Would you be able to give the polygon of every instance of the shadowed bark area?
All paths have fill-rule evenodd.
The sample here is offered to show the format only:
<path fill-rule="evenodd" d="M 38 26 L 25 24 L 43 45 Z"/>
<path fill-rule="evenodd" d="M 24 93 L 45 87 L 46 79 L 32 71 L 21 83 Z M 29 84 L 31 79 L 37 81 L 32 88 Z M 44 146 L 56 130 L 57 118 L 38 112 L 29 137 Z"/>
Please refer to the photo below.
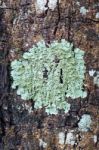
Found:
<path fill-rule="evenodd" d="M 99 70 L 99 48 L 98 50 L 99 42 L 99 18 L 96 17 L 97 12 L 98 14 L 99 5 L 97 0 L 84 0 L 80 1 L 74 0 L 62 0 L 58 1 L 56 6 L 53 11 L 48 8 L 45 12 L 37 13 L 35 6 L 35 0 L 19 0 L 15 1 L 9 0 L 1 0 L 0 3 L 0 150 L 66 150 L 99 150 L 99 144 L 98 142 L 99 138 L 99 89 L 97 85 L 94 85 L 93 80 Z M 85 58 L 86 71 L 84 85 L 88 93 L 88 97 L 82 100 L 80 98 L 75 100 L 69 99 L 69 101 L 71 104 L 71 109 L 68 114 L 64 114 L 61 110 L 58 115 L 52 115 L 48 116 L 43 109 L 39 110 L 34 110 L 34 103 L 32 100 L 26 101 L 21 100 L 20 96 L 17 96 L 15 91 L 12 90 L 10 86 L 11 86 L 12 80 L 10 76 L 10 62 L 16 58 L 18 58 L 34 44 L 43 39 L 44 39 L 46 43 L 50 43 L 54 40 L 59 40 L 63 38 L 74 43 L 74 46 L 84 50 L 85 52 Z M 91 115 L 92 119 L 92 126 L 89 132 L 83 133 L 78 130 L 78 123 L 81 117 L 85 113 Z M 72 131 L 75 137 L 75 145 L 67 145 L 65 142 L 67 135 L 67 133 Z M 60 132 L 64 133 L 64 144 L 60 144 L 58 136 Z M 82 6 L 88 10 L 86 14 L 79 13 Z M 95 70 L 94 76 L 89 76 L 89 70 Z M 96 136 L 97 138 L 96 142 L 93 141 Z M 62 70 L 60 70 L 60 74 L 62 75 Z M 62 82 L 62 78 L 60 78 L 60 82 Z M 48 6 L 48 0 L 46 6 Z"/>

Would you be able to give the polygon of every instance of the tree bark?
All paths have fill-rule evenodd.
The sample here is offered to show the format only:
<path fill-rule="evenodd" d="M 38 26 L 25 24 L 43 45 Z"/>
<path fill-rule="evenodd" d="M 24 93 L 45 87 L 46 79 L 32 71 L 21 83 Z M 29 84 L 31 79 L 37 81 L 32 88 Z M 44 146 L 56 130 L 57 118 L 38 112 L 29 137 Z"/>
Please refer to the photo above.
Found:
<path fill-rule="evenodd" d="M 0 2 L 0 98 L 1 96 L 0 103 L 0 150 L 63 150 L 99 150 L 99 144 L 98 142 L 99 138 L 99 90 L 98 86 L 94 84 L 93 80 L 99 70 L 99 52 L 98 48 L 99 34 L 99 23 L 98 0 L 83 0 L 78 2 L 77 0 L 58 0 L 53 10 L 49 5 L 49 1 L 46 1 L 46 10 L 40 11 L 42 10 L 37 9 L 36 0 L 20 0 L 14 1 L 10 0 L 6 1 L 2 0 Z M 85 62 L 86 68 L 85 81 L 85 87 L 88 93 L 88 97 L 83 100 L 79 99 L 74 100 L 70 100 L 71 105 L 71 109 L 68 114 L 61 113 L 57 115 L 52 115 L 48 116 L 43 109 L 36 111 L 33 110 L 33 101 L 22 101 L 20 97 L 15 94 L 11 88 L 12 80 L 10 76 L 10 62 L 16 58 L 18 58 L 34 44 L 43 39 L 47 43 L 51 43 L 52 41 L 57 40 L 65 39 L 70 42 L 73 42 L 74 46 L 79 48 L 85 51 Z M 83 114 L 90 114 L 92 118 L 92 126 L 89 132 L 83 133 L 78 130 L 78 123 L 80 119 Z M 66 137 L 69 132 L 73 132 L 75 139 L 75 145 L 70 145 L 66 144 Z M 94 70 L 95 72 L 93 76 L 88 75 L 90 70 Z M 32 111 L 28 111 L 30 107 Z M 59 139 L 61 134 L 61 140 Z"/>

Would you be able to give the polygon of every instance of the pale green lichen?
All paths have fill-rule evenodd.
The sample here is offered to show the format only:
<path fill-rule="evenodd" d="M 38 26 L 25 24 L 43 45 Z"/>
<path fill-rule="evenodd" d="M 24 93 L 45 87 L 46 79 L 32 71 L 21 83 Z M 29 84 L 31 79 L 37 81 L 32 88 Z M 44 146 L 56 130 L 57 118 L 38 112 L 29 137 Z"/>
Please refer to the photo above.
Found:
<path fill-rule="evenodd" d="M 61 42 L 55 41 L 51 44 L 46 46 L 44 41 L 37 42 L 37 46 L 33 46 L 29 51 L 24 53 L 22 57 L 18 60 L 16 60 L 12 61 L 11 65 L 12 71 L 11 70 L 11 75 L 13 78 L 13 82 L 12 87 L 14 90 L 17 86 L 17 93 L 19 96 L 20 94 L 22 99 L 26 100 L 33 99 L 35 102 L 35 108 L 38 109 L 44 107 L 45 107 L 45 111 L 49 114 L 57 114 L 59 109 L 63 109 L 66 112 L 68 112 L 70 108 L 70 104 L 66 101 L 68 97 L 70 97 L 74 99 L 80 97 L 84 98 L 88 94 L 83 89 L 83 84 L 85 69 L 83 55 L 84 55 L 84 51 L 83 51 L 78 48 L 73 49 L 73 44 L 71 44 L 63 39 L 62 38 Z"/>

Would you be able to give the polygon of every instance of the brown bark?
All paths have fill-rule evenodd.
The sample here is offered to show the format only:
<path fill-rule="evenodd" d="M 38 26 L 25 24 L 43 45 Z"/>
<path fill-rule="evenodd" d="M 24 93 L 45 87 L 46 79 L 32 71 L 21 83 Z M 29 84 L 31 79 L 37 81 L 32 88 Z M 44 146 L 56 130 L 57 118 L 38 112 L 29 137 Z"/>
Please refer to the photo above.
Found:
<path fill-rule="evenodd" d="M 95 144 L 92 136 L 96 135 L 99 141 L 99 111 L 98 113 L 99 105 L 99 90 L 97 86 L 93 84 L 93 77 L 89 77 L 89 70 L 93 69 L 97 72 L 99 68 L 99 52 L 98 48 L 99 34 L 99 21 L 96 17 L 96 12 L 97 14 L 99 8 L 98 4 L 98 0 L 83 0 L 78 4 L 76 0 L 61 0 L 53 11 L 49 9 L 42 13 L 38 14 L 35 8 L 35 0 L 20 0 L 14 1 L 10 0 L 6 1 L 1 0 L 0 3 L 0 98 L 1 96 L 0 103 L 0 150 L 42 150 L 45 148 L 43 146 L 39 147 L 40 139 L 47 143 L 46 150 L 70 150 L 74 149 L 79 150 L 99 150 L 99 145 L 98 140 Z M 45 114 L 44 110 L 32 111 L 30 114 L 26 106 L 33 107 L 33 102 L 31 101 L 23 102 L 10 87 L 11 83 L 10 72 L 10 63 L 14 58 L 18 58 L 23 52 L 28 50 L 32 45 L 37 43 L 39 40 L 44 39 L 46 43 L 50 43 L 55 39 L 59 40 L 63 38 L 74 43 L 74 46 L 83 49 L 85 52 L 85 58 L 86 68 L 85 81 L 86 89 L 88 92 L 88 96 L 83 100 L 78 99 L 76 100 L 71 100 L 71 111 L 67 114 L 61 113 L 55 116 L 49 116 Z M 87 113 L 91 115 L 93 122 L 92 126 L 91 131 L 85 133 L 78 132 L 77 124 L 82 114 Z M 62 145 L 59 144 L 58 134 L 63 131 L 66 139 L 67 131 L 73 130 L 76 137 L 76 141 L 74 146 L 64 144 Z M 85 6 L 88 11 L 85 16 L 80 13 L 80 8 Z"/>

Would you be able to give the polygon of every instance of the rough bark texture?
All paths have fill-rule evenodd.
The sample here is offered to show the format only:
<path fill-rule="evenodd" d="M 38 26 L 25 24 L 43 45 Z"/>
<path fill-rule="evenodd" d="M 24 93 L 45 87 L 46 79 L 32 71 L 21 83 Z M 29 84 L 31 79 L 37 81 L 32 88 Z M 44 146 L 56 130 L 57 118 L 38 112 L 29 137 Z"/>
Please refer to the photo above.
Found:
<path fill-rule="evenodd" d="M 77 0 L 61 0 L 60 3 L 58 1 L 56 7 L 53 11 L 49 9 L 43 13 L 37 14 L 35 7 L 35 0 L 0 0 L 0 150 L 61 150 L 99 150 L 99 144 L 98 142 L 99 138 L 99 90 L 97 86 L 93 82 L 93 77 L 89 77 L 89 70 L 93 69 L 97 72 L 99 69 L 99 48 L 98 50 L 99 42 L 99 18 L 95 17 L 99 9 L 99 5 L 98 0 L 79 0 L 79 4 Z M 50 43 L 57 38 L 59 40 L 63 38 L 75 44 L 73 45 L 80 48 L 85 51 L 85 62 L 87 67 L 85 77 L 85 87 L 88 92 L 88 96 L 83 100 L 78 99 L 74 101 L 70 99 L 71 105 L 71 111 L 67 114 L 61 113 L 55 116 L 47 116 L 43 109 L 37 111 L 33 110 L 33 101 L 22 101 L 10 87 L 11 83 L 10 72 L 10 62 L 14 59 L 19 57 L 23 52 L 28 50 L 32 45 L 37 43 L 39 40 L 44 39 L 46 43 Z M 90 131 L 86 133 L 82 133 L 78 131 L 78 123 L 82 114 L 86 113 L 90 114 L 93 122 Z M 65 135 L 65 141 L 67 133 L 72 130 L 74 133 L 76 138 L 74 146 L 69 145 L 65 144 L 59 144 L 58 134 L 62 131 Z M 84 15 L 80 13 L 80 9 L 83 6 L 89 11 Z M 44 149 L 44 145 L 40 146 L 40 138 L 48 145 Z M 93 139 L 95 135 L 98 139 L 95 143 Z"/>

